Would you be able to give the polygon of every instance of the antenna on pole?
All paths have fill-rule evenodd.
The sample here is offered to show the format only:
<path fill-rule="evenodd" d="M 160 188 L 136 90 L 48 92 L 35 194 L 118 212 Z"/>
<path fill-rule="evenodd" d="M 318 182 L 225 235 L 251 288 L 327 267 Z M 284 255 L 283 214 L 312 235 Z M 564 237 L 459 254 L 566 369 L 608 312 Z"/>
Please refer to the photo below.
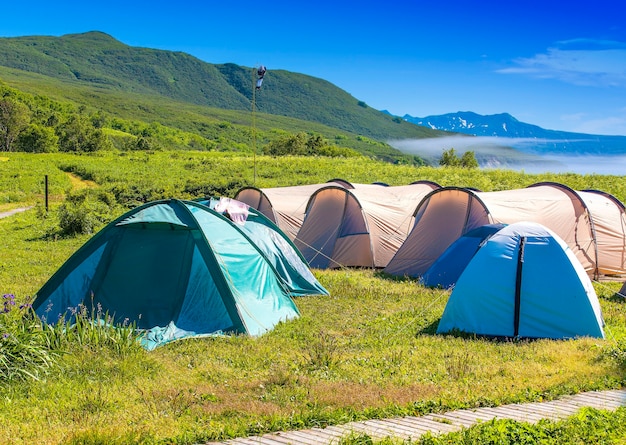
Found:
<path fill-rule="evenodd" d="M 256 186 L 256 152 L 257 148 L 256 133 L 255 105 L 256 93 L 256 86 L 255 75 L 256 67 L 252 71 L 252 83 L 253 87 L 252 92 L 251 111 L 252 121 L 252 131 L 253 147 L 252 145 L 253 153 L 253 186 Z"/>
<path fill-rule="evenodd" d="M 253 69 L 252 74 L 253 83 L 252 99 L 251 103 L 252 119 L 252 123 L 253 153 L 254 173 L 253 186 L 256 186 L 256 154 L 257 150 L 256 125 L 255 111 L 256 91 L 261 89 L 261 87 L 266 70 L 265 65 L 259 65 L 258 68 Z"/>

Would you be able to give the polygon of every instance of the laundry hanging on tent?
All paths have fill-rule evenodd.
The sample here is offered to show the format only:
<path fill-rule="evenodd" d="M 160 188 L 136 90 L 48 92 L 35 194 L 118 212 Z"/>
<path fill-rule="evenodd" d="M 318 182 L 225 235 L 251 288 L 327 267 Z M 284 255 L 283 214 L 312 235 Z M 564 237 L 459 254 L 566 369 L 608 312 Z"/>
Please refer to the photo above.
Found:
<path fill-rule="evenodd" d="M 235 200 L 227 197 L 221 197 L 216 205 L 215 204 L 214 210 L 223 214 L 233 221 L 235 223 L 239 225 L 244 225 L 248 216 L 250 206 L 240 201 Z"/>

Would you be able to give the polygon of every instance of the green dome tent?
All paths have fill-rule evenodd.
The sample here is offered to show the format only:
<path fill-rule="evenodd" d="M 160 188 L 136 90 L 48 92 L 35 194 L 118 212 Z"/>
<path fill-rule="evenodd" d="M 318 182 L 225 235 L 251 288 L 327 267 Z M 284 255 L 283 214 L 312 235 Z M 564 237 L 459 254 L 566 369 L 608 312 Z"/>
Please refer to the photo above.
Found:
<path fill-rule="evenodd" d="M 149 203 L 132 210 L 109 224 L 78 250 L 50 279 L 37 294 L 32 307 L 44 322 L 54 323 L 63 316 L 71 323 L 73 310 L 81 305 L 100 308 L 118 323 L 125 321 L 136 323 L 137 328 L 146 331 L 142 343 L 148 349 L 179 338 L 227 333 L 242 333 L 258 336 L 272 329 L 278 322 L 299 317 L 299 312 L 290 296 L 291 292 L 266 255 L 237 225 L 226 217 L 197 202 L 174 200 L 166 200 Z"/>

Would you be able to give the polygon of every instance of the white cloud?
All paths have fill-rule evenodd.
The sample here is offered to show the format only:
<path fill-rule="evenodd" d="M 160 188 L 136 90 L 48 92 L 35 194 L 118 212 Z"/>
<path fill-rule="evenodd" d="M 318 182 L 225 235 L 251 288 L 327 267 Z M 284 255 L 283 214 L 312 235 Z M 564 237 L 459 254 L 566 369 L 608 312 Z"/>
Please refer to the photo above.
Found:
<path fill-rule="evenodd" d="M 626 88 L 626 44 L 622 42 L 600 41 L 579 39 L 568 41 L 558 42 L 556 47 L 548 48 L 545 53 L 536 55 L 530 58 L 518 58 L 513 61 L 515 66 L 498 70 L 497 72 L 505 74 L 520 74 L 540 78 L 555 79 L 577 85 Z"/>

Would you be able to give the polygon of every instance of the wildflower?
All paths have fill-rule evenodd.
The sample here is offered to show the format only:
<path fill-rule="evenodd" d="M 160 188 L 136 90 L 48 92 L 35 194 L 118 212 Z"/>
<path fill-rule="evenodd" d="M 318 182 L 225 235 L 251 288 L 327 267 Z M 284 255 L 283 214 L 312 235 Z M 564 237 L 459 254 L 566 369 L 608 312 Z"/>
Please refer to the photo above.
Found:
<path fill-rule="evenodd" d="M 3 297 L 4 302 L 3 303 L 3 308 L 2 313 L 6 313 L 10 312 L 12 306 L 15 306 L 16 302 L 15 301 L 15 295 L 11 294 L 4 294 Z"/>

